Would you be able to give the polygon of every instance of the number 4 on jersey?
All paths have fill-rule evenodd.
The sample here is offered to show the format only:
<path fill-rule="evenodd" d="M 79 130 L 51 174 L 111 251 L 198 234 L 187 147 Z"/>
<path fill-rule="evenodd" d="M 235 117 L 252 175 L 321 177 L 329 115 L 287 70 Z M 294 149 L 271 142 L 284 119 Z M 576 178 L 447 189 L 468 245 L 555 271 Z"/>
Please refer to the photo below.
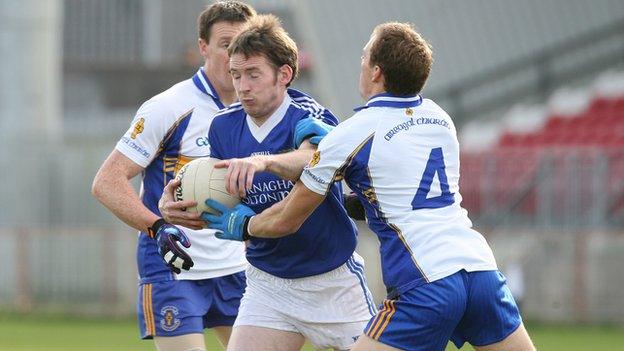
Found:
<path fill-rule="evenodd" d="M 442 148 L 438 147 L 431 150 L 422 178 L 415 196 L 411 204 L 413 209 L 432 209 L 445 207 L 454 203 L 454 194 L 450 193 L 449 186 L 446 173 Z M 441 195 L 427 199 L 427 194 L 429 193 L 434 177 L 437 172 L 440 185 Z"/>

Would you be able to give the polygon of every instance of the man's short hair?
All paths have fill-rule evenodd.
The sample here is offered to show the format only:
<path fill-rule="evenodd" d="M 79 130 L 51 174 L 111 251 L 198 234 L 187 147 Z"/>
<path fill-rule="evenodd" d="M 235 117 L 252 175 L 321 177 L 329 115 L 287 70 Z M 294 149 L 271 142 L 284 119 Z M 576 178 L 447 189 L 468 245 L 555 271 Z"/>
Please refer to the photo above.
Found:
<path fill-rule="evenodd" d="M 239 22 L 245 22 L 257 15 L 256 12 L 250 5 L 237 1 L 219 1 L 209 6 L 198 16 L 198 36 L 208 43 L 209 41 L 212 26 L 217 22 L 223 21 L 236 23 Z"/>
<path fill-rule="evenodd" d="M 287 85 L 288 87 L 295 78 L 298 71 L 298 52 L 297 45 L 284 29 L 281 25 L 280 21 L 275 15 L 259 15 L 253 18 L 246 24 L 242 30 L 233 40 L 228 48 L 228 53 L 231 58 L 235 54 L 242 54 L 249 58 L 250 56 L 261 55 L 265 57 L 276 69 L 285 65 L 289 65 L 293 72 L 292 79 Z"/>
<path fill-rule="evenodd" d="M 419 93 L 423 88 L 428 78 L 433 60 L 431 47 L 415 30 L 411 24 L 391 22 L 378 25 L 373 32 L 376 37 L 370 48 L 370 57 L 369 62 L 371 67 L 376 65 L 380 67 L 385 79 L 385 89 L 390 93 L 401 96 L 414 95 Z"/>

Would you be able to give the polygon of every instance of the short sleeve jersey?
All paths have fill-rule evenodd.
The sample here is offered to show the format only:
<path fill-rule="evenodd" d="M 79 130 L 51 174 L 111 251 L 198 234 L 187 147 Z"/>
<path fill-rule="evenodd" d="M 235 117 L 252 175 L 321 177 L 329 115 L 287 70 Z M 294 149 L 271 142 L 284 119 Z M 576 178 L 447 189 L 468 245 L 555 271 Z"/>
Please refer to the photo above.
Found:
<path fill-rule="evenodd" d="M 181 82 L 145 102 L 139 109 L 130 127 L 116 145 L 116 149 L 138 165 L 144 168 L 142 175 L 141 198 L 144 205 L 159 216 L 158 203 L 164 187 L 174 176 L 176 171 L 192 159 L 210 155 L 207 132 L 216 113 L 224 106 L 201 68 L 192 78 Z M 176 279 L 204 279 L 227 275 L 243 270 L 246 266 L 244 255 L 244 245 L 237 242 L 225 242 L 214 237 L 214 231 L 208 229 L 197 231 L 187 228 L 182 228 L 189 237 L 192 244 L 188 251 L 193 258 L 195 265 L 191 270 L 176 275 L 166 266 L 157 251 L 156 242 L 145 234 L 140 232 L 137 255 L 138 266 L 141 282 L 146 283 Z"/>
<path fill-rule="evenodd" d="M 368 225 L 379 237 L 384 282 L 390 294 L 401 293 L 415 286 L 440 279 L 461 270 L 474 271 L 496 269 L 496 264 L 490 248 L 482 235 L 474 230 L 465 210 L 460 206 L 461 198 L 459 191 L 459 148 L 454 125 L 447 113 L 431 100 L 423 100 L 420 96 L 400 97 L 385 93 L 373 97 L 349 119 L 339 125 L 322 140 L 314 158 L 304 170 L 301 180 L 309 190 L 325 195 L 333 182 L 344 179 L 352 190 L 356 192 L 365 209 Z"/>
<path fill-rule="evenodd" d="M 354 224 L 347 215 L 342 203 L 342 191 L 339 183 L 328 188 L 328 196 L 323 202 L 303 224 L 298 231 L 282 238 L 274 239 L 251 238 L 247 250 L 247 259 L 251 265 L 268 273 L 286 279 L 299 278 L 324 273 L 334 269 L 345 263 L 356 249 L 356 230 Z M 320 118 L 326 123 L 336 126 L 337 120 L 330 112 L 308 96 L 290 88 L 282 104 L 259 128 L 238 103 L 217 116 L 210 128 L 209 138 L 211 145 L 211 156 L 221 159 L 239 158 L 257 155 L 266 155 L 287 152 L 294 149 L 293 138 L 294 129 L 298 121 L 304 118 Z M 257 213 L 261 212 L 286 197 L 295 183 L 267 172 L 255 174 L 252 187 L 242 201 Z"/>

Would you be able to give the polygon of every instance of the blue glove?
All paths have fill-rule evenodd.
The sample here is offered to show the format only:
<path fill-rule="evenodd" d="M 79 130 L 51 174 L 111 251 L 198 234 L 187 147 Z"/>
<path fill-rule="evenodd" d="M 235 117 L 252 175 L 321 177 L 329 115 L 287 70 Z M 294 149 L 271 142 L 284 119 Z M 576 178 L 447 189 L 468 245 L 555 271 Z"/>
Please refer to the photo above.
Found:
<path fill-rule="evenodd" d="M 250 218 L 256 214 L 252 209 L 240 203 L 231 209 L 215 200 L 209 199 L 204 202 L 205 204 L 216 211 L 221 213 L 221 215 L 216 215 L 206 212 L 202 213 L 201 218 L 207 222 L 209 228 L 217 230 L 219 231 L 214 235 L 220 239 L 243 241 L 248 240 L 250 237 L 247 228 Z"/>
<path fill-rule="evenodd" d="M 148 232 L 149 236 L 156 240 L 159 254 L 163 259 L 171 270 L 178 274 L 181 272 L 181 269 L 188 270 L 193 267 L 194 263 L 190 256 L 177 244 L 179 243 L 185 248 L 189 248 L 191 244 L 188 238 L 182 230 L 160 218 L 150 227 Z"/>
<path fill-rule="evenodd" d="M 321 121 L 322 120 L 312 117 L 308 117 L 303 119 L 302 119 L 296 124 L 295 129 L 293 140 L 295 148 L 299 148 L 301 144 L 306 138 L 311 137 L 309 142 L 317 146 L 320 142 L 334 127 Z"/>

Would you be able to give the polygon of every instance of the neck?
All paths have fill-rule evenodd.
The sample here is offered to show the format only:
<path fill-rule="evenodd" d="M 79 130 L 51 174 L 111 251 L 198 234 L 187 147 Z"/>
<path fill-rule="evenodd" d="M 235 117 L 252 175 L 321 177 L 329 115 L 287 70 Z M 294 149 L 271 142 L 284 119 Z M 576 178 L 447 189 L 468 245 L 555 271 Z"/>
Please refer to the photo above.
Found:
<path fill-rule="evenodd" d="M 374 86 L 369 93 L 368 96 L 365 97 L 366 102 L 367 101 L 374 96 L 382 93 L 386 92 L 386 91 L 383 86 Z"/>
<path fill-rule="evenodd" d="M 203 67 L 203 70 L 216 92 L 224 106 L 228 106 L 237 101 L 236 93 L 233 87 L 224 88 L 214 76 L 211 70 L 208 69 L 208 65 L 206 62 Z"/>
<path fill-rule="evenodd" d="M 286 93 L 284 92 L 283 94 L 279 96 L 275 103 L 268 113 L 264 114 L 261 116 L 255 116 L 249 115 L 254 123 L 255 124 L 259 127 L 263 125 L 279 108 L 284 101 Z"/>

